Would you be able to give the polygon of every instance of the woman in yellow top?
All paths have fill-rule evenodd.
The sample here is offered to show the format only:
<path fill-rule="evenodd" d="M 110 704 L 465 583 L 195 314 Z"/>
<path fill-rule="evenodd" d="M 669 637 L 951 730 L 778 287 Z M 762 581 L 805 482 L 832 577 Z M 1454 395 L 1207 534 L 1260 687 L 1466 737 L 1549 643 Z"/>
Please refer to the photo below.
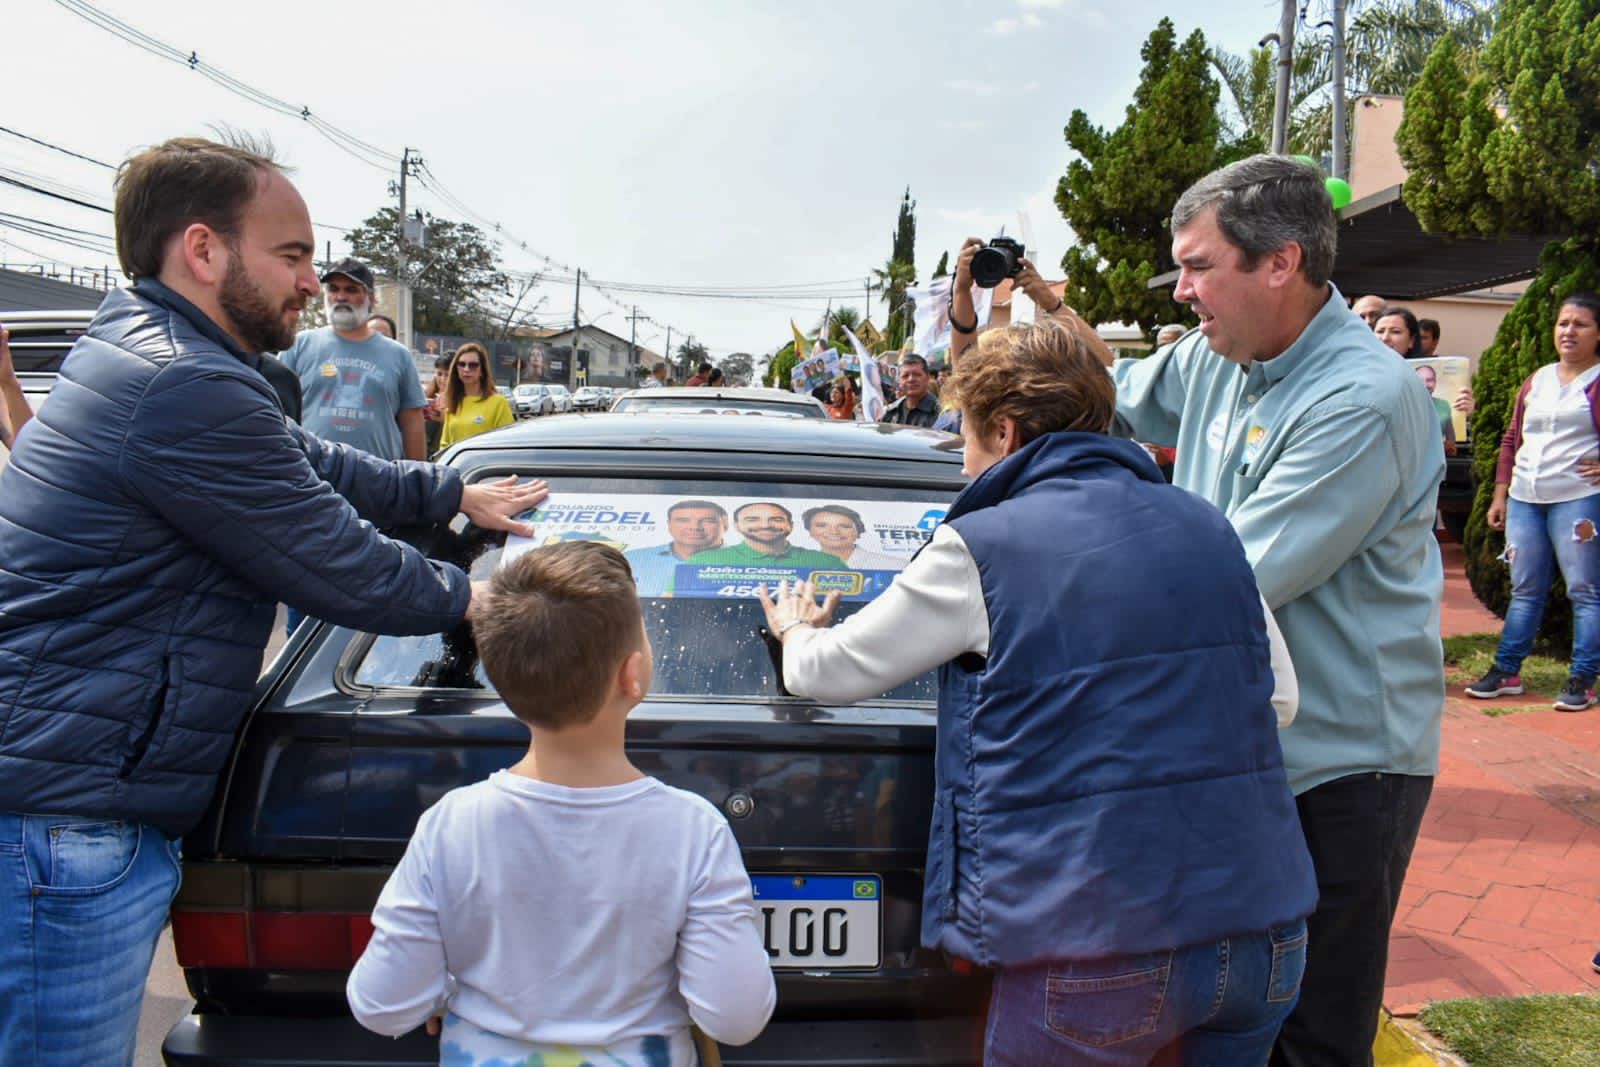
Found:
<path fill-rule="evenodd" d="M 439 446 L 443 450 L 465 439 L 514 422 L 514 417 L 507 400 L 496 390 L 487 354 L 482 346 L 473 341 L 458 348 L 451 363 L 444 392 L 443 409 L 443 426 Z"/>

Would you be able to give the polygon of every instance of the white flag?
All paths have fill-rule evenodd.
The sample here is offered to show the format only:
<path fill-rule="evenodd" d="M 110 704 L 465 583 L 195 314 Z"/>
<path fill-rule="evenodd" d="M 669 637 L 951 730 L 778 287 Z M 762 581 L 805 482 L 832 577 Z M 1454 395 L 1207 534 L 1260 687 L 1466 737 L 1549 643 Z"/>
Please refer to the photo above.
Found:
<path fill-rule="evenodd" d="M 913 347 L 915 352 L 929 359 L 940 353 L 948 353 L 951 346 L 951 329 L 949 319 L 949 300 L 952 278 L 948 276 L 933 281 L 926 289 L 907 289 L 906 296 L 914 301 L 916 314 L 913 336 Z M 987 324 L 990 312 L 993 290 L 973 285 L 972 290 L 977 326 L 980 330 Z"/>
<path fill-rule="evenodd" d="M 844 331 L 860 361 L 861 389 L 861 403 L 858 410 L 862 421 L 876 422 L 881 420 L 885 407 L 881 378 L 878 363 L 852 331 L 846 326 Z"/>

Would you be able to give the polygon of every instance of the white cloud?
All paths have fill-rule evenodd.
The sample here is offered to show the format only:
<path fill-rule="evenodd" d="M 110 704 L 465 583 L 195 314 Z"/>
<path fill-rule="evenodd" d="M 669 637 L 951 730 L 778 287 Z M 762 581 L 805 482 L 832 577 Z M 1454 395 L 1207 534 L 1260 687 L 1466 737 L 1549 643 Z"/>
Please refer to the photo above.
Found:
<path fill-rule="evenodd" d="M 1007 36 L 1015 32 L 1020 24 L 1018 20 L 1013 18 L 1001 18 L 994 21 L 987 27 L 986 32 L 996 36 Z"/>
<path fill-rule="evenodd" d="M 1001 91 L 999 86 L 993 83 L 972 79 L 959 79 L 945 82 L 946 88 L 960 92 L 967 92 L 980 97 L 988 97 L 996 95 Z"/>
<path fill-rule="evenodd" d="M 1035 13 L 1028 11 L 1022 17 L 1022 21 L 1023 25 L 1029 28 L 1039 28 L 1043 26 L 1043 20 Z"/>

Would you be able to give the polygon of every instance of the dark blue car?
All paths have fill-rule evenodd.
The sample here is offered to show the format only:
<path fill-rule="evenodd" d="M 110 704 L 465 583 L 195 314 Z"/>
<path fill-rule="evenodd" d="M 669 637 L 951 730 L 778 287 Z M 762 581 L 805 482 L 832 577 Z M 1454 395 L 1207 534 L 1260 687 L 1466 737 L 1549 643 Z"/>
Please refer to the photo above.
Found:
<path fill-rule="evenodd" d="M 918 946 L 921 892 L 933 777 L 934 683 L 930 674 L 864 704 L 838 708 L 788 696 L 751 589 L 762 580 L 811 575 L 846 593 L 842 616 L 862 608 L 929 536 L 961 485 L 959 439 L 928 431 L 806 420 L 634 415 L 529 422 L 470 439 L 444 457 L 470 481 L 514 474 L 549 479 L 552 496 L 533 518 L 538 534 L 529 541 L 467 529 L 418 532 L 415 541 L 484 575 L 507 553 L 578 536 L 610 541 L 630 553 L 657 661 L 653 694 L 629 719 L 629 753 L 643 771 L 707 797 L 729 818 L 752 876 L 779 993 L 775 1019 L 752 1045 L 723 1051 L 726 1065 L 977 1065 L 988 977 Z M 528 735 L 487 686 L 467 631 L 393 639 L 314 622 L 301 627 L 259 682 L 255 705 L 205 822 L 185 840 L 185 880 L 172 914 L 176 950 L 197 1004 L 169 1035 L 162 1050 L 169 1064 L 436 1064 L 437 1042 L 418 1031 L 396 1042 L 361 1030 L 347 1014 L 343 985 L 370 932 L 369 911 L 423 811 L 448 791 L 518 760 Z M 695 561 L 739 543 L 736 510 L 750 502 L 776 505 L 791 516 L 798 569 Z M 862 516 L 857 544 L 825 548 L 804 528 L 808 511 L 830 502 Z"/>

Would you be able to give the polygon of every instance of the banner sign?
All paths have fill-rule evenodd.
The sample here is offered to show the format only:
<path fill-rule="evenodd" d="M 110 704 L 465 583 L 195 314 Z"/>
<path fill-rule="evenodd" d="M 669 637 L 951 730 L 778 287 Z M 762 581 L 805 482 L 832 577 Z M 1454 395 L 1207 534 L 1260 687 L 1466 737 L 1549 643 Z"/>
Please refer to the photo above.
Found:
<path fill-rule="evenodd" d="M 750 598 L 763 582 L 772 590 L 779 581 L 811 580 L 819 593 L 838 591 L 846 601 L 870 601 L 883 591 L 944 519 L 945 504 L 782 496 L 755 498 L 653 494 L 555 494 L 537 509 L 520 517 L 537 528 L 534 537 L 508 536 L 501 565 L 530 549 L 571 540 L 602 541 L 622 551 L 630 563 L 641 597 Z"/>
<path fill-rule="evenodd" d="M 829 348 L 797 362 L 791 372 L 792 391 L 806 394 L 841 375 L 839 354 L 836 349 Z"/>
<path fill-rule="evenodd" d="M 1467 417 L 1465 413 L 1454 409 L 1454 402 L 1462 389 L 1469 388 L 1471 379 L 1470 360 L 1465 357 L 1433 357 L 1421 359 L 1413 359 L 1406 361 L 1417 373 L 1430 393 L 1441 421 L 1447 416 L 1451 419 L 1455 441 L 1462 442 L 1467 441 Z"/>

